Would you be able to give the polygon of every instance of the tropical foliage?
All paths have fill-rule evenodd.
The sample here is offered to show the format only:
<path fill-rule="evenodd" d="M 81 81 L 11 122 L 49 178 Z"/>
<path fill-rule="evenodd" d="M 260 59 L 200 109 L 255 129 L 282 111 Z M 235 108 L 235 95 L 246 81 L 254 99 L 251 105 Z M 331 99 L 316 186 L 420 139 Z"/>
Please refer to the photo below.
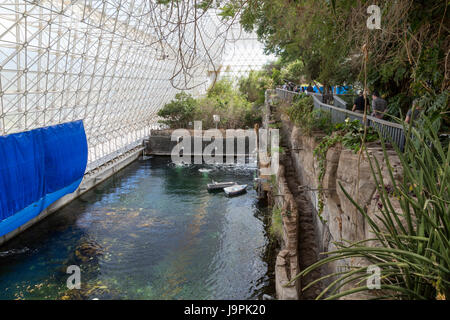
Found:
<path fill-rule="evenodd" d="M 315 150 L 322 178 L 326 151 L 338 143 L 357 152 L 366 153 L 377 188 L 375 199 L 379 210 L 375 216 L 369 216 L 367 208 L 361 207 L 341 185 L 340 188 L 368 222 L 373 238 L 355 242 L 336 242 L 337 250 L 326 253 L 327 257 L 302 271 L 298 278 L 325 264 L 339 260 L 351 261 L 362 258 L 368 265 L 351 265 L 349 270 L 327 275 L 315 281 L 332 280 L 318 297 L 332 299 L 370 290 L 366 283 L 372 274 L 367 272 L 369 265 L 378 267 L 381 272 L 381 290 L 369 292 L 378 298 L 421 299 L 450 299 L 450 164 L 449 141 L 442 133 L 449 133 L 449 70 L 450 42 L 448 12 L 449 1 L 436 0 L 424 1 L 400 0 L 396 1 L 336 0 L 235 0 L 217 1 L 214 7 L 211 0 L 200 1 L 199 7 L 219 9 L 223 20 L 238 19 L 247 31 L 255 31 L 265 47 L 266 52 L 276 54 L 279 59 L 266 65 L 262 70 L 241 81 L 240 90 L 250 101 L 261 103 L 264 91 L 269 86 L 275 87 L 287 80 L 297 83 L 308 82 L 320 82 L 327 90 L 330 86 L 351 84 L 356 88 L 365 88 L 372 92 L 376 89 L 388 101 L 390 120 L 401 121 L 415 98 L 423 111 L 420 120 L 404 128 L 407 135 L 404 150 L 395 149 L 403 169 L 403 178 L 399 181 L 395 179 L 384 141 L 383 148 L 387 176 L 383 174 L 380 162 L 363 147 L 365 143 L 379 138 L 376 132 L 349 121 L 334 128 L 327 127 L 327 115 L 313 111 L 311 99 L 303 96 L 285 111 L 291 119 L 306 132 L 319 129 L 327 133 Z M 367 6 L 377 4 L 381 9 L 381 29 L 371 30 L 367 28 Z M 233 98 L 222 104 L 217 100 L 214 109 L 234 105 Z M 314 281 L 302 289 L 313 286 Z"/>
<path fill-rule="evenodd" d="M 267 72 L 274 80 L 274 85 L 280 84 L 284 78 L 291 81 L 318 81 L 326 86 L 351 84 L 362 87 L 366 84 L 370 91 L 377 90 L 389 101 L 389 113 L 394 116 L 404 115 L 415 98 L 419 98 L 427 113 L 434 115 L 439 114 L 447 127 L 449 122 L 448 109 L 449 72 L 448 65 L 450 39 L 448 25 L 448 1 L 437 0 L 425 1 L 416 1 L 404 0 L 394 1 L 382 0 L 375 3 L 381 7 L 381 30 L 369 30 L 365 24 L 368 18 L 367 9 L 374 1 L 354 0 L 309 0 L 301 1 L 279 0 L 230 0 L 219 2 L 224 19 L 239 15 L 241 24 L 249 31 L 255 30 L 260 40 L 264 43 L 266 51 L 280 56 L 280 62 L 272 65 L 272 69 Z M 287 77 L 281 73 L 286 69 L 292 68 L 291 73 L 299 76 Z"/>
<path fill-rule="evenodd" d="M 244 77 L 239 80 L 239 91 L 246 97 L 249 102 L 254 103 L 258 105 L 263 105 L 265 100 L 265 91 L 273 87 L 273 82 L 272 78 L 267 75 L 265 71 L 251 71 L 247 77 Z"/>
<path fill-rule="evenodd" d="M 180 128 L 187 127 L 188 125 L 195 117 L 197 102 L 192 96 L 183 92 L 179 92 L 181 93 L 176 94 L 175 99 L 170 102 L 158 111 L 158 116 L 163 118 L 163 120 L 159 120 L 159 122 L 168 126 L 172 128 Z"/>
<path fill-rule="evenodd" d="M 351 266 L 350 270 L 325 276 L 317 281 L 333 277 L 334 279 L 317 298 L 335 299 L 359 292 L 370 291 L 367 282 L 372 274 L 368 269 L 368 265 L 379 267 L 381 277 L 380 290 L 371 290 L 375 298 L 424 299 L 448 299 L 450 295 L 450 190 L 450 150 L 448 140 L 442 142 L 429 120 L 424 127 L 418 128 L 413 127 L 405 128 L 408 132 L 405 152 L 396 149 L 403 168 L 403 181 L 396 181 L 393 168 L 390 164 L 384 143 L 383 148 L 389 175 L 389 184 L 383 183 L 384 177 L 379 160 L 366 152 L 377 187 L 376 197 L 379 214 L 372 216 L 353 199 L 341 185 L 342 190 L 368 222 L 373 238 L 354 243 L 338 242 L 336 251 L 326 253 L 327 257 L 302 271 L 298 276 L 302 276 L 323 265 L 337 260 L 363 258 L 367 260 L 367 266 Z M 348 284 L 352 284 L 349 290 Z"/>
<path fill-rule="evenodd" d="M 331 133 L 332 127 L 331 120 L 331 116 L 329 112 L 322 110 L 314 110 L 313 98 L 305 94 L 301 94 L 294 100 L 291 106 L 290 106 L 284 111 L 288 116 L 293 123 L 301 128 L 303 133 L 309 135 L 315 130 L 319 130 L 327 133 Z"/>
<path fill-rule="evenodd" d="M 237 90 L 230 81 L 225 80 L 221 80 L 216 82 L 214 86 L 208 90 L 207 95 L 196 99 L 189 94 L 182 92 L 178 93 L 172 101 L 159 110 L 158 115 L 162 118 L 159 122 L 166 125 L 170 128 L 187 128 L 192 127 L 194 121 L 202 121 L 202 125 L 203 129 L 214 128 L 213 115 L 220 115 L 220 121 L 219 127 L 224 129 L 231 128 L 251 128 L 257 123 L 261 122 L 260 104 L 250 102 L 247 98 L 248 91 L 245 96 Z"/>

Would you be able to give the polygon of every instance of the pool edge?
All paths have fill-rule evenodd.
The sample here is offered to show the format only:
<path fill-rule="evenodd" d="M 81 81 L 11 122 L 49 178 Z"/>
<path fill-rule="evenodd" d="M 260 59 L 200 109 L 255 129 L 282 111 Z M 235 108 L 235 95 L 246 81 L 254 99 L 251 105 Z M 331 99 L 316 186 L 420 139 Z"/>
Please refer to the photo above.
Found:
<path fill-rule="evenodd" d="M 0 237 L 0 246 L 1 246 L 36 223 L 65 206 L 80 196 L 101 183 L 138 159 L 145 147 L 141 145 L 117 157 L 97 168 L 85 174 L 82 181 L 77 190 L 72 193 L 66 195 L 55 202 L 32 219 L 10 232 Z"/>

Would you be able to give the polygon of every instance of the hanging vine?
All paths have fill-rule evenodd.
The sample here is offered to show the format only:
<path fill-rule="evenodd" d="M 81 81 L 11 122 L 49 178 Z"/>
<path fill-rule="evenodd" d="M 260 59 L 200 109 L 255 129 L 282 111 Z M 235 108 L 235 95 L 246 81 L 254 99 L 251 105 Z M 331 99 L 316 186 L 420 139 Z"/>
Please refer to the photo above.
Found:
<path fill-rule="evenodd" d="M 323 181 L 326 170 L 326 158 L 328 150 L 340 143 L 346 148 L 350 149 L 355 153 L 362 152 L 365 147 L 365 142 L 370 142 L 377 141 L 379 138 L 378 134 L 373 128 L 369 127 L 364 128 L 358 120 L 350 121 L 348 117 L 344 123 L 340 123 L 335 126 L 335 131 L 329 135 L 323 137 L 320 143 L 316 147 L 313 152 L 313 154 L 317 162 L 319 171 L 318 176 L 318 215 L 322 222 L 326 222 L 322 215 L 324 207 L 324 194 Z"/>

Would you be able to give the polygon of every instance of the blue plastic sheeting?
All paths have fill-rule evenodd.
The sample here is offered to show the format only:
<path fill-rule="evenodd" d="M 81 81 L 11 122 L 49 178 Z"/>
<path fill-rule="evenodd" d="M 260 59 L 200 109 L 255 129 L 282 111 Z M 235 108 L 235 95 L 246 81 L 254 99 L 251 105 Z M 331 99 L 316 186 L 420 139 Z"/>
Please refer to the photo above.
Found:
<path fill-rule="evenodd" d="M 334 93 L 339 94 L 344 94 L 348 92 L 352 87 L 353 86 L 338 86 L 340 87 L 336 87 L 336 92 Z"/>
<path fill-rule="evenodd" d="M 341 86 L 337 87 L 332 87 L 333 92 L 336 94 L 344 94 L 348 92 L 351 88 L 351 86 Z M 319 88 L 316 86 L 313 87 L 315 93 L 323 93 L 324 91 L 324 87 L 322 86 Z"/>
<path fill-rule="evenodd" d="M 32 219 L 54 202 L 65 195 L 74 192 L 81 182 L 86 168 L 88 156 L 87 140 L 82 120 L 0 137 L 0 236 L 7 234 Z"/>
<path fill-rule="evenodd" d="M 314 86 L 313 89 L 315 93 L 322 93 L 324 92 L 324 88 L 322 85 L 320 88 L 316 86 Z"/>

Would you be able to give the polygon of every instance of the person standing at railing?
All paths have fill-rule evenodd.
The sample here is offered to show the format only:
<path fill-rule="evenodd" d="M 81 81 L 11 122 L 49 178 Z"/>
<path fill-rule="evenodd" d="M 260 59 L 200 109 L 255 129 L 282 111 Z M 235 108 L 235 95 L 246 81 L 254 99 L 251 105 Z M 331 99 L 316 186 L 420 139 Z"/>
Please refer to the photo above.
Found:
<path fill-rule="evenodd" d="M 372 93 L 372 116 L 373 116 L 379 119 L 382 119 L 387 109 L 387 101 L 381 98 L 377 90 Z"/>
<path fill-rule="evenodd" d="M 354 100 L 354 104 L 352 110 L 352 111 L 363 114 L 366 107 L 369 108 L 370 104 L 369 100 L 365 91 L 361 90 L 359 92 L 359 96 Z"/>
<path fill-rule="evenodd" d="M 310 83 L 309 85 L 306 90 L 306 91 L 311 93 L 314 92 L 314 89 Z"/>
<path fill-rule="evenodd" d="M 406 123 L 411 123 L 411 121 L 416 120 L 420 117 L 422 110 L 419 104 L 417 99 L 416 98 L 413 102 L 412 108 L 408 110 L 405 120 Z"/>

